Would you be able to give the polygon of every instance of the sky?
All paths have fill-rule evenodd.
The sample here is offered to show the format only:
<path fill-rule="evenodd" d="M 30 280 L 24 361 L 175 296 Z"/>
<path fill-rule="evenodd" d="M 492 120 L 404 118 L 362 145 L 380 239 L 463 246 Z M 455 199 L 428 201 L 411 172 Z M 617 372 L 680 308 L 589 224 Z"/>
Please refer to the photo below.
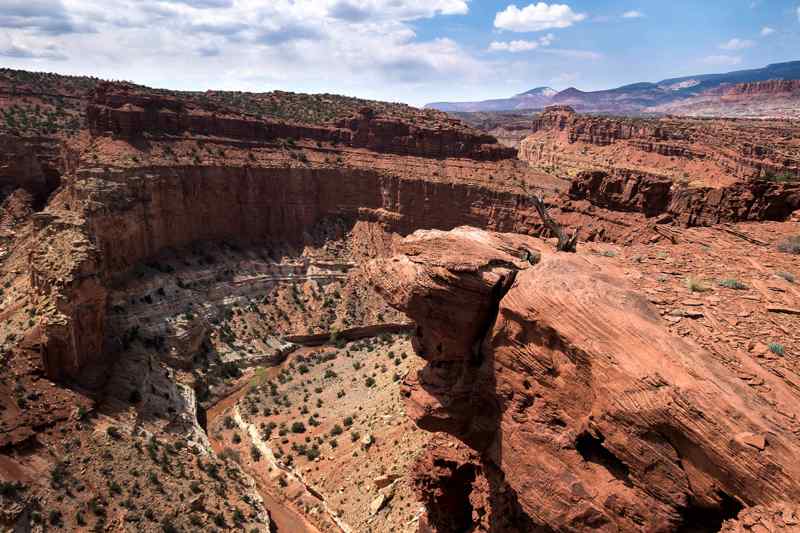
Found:
<path fill-rule="evenodd" d="M 0 0 L 0 66 L 125 80 L 169 89 L 326 92 L 421 105 L 434 101 L 461 101 L 506 97 L 540 86 L 594 90 L 688 75 L 762 67 L 770 63 L 800 59 L 800 0 L 574 0 L 563 3 L 483 0 Z"/>

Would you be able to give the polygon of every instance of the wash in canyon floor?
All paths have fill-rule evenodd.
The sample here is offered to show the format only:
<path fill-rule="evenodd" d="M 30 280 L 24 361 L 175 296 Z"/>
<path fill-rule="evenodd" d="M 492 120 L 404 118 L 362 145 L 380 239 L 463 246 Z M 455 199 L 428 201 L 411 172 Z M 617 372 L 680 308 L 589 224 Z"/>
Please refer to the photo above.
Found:
<path fill-rule="evenodd" d="M 562 105 L 535 116 L 502 143 L 442 113 L 330 95 L 178 93 L 88 79 L 3 71 L 0 86 L 3 123 L 0 139 L 0 318 L 0 524 L 8 530 L 219 531 L 745 531 L 760 527 L 791 530 L 799 525 L 797 467 L 800 300 L 800 163 L 796 121 L 588 117 Z M 556 253 L 528 196 L 542 195 L 554 220 L 580 236 L 577 255 Z"/>

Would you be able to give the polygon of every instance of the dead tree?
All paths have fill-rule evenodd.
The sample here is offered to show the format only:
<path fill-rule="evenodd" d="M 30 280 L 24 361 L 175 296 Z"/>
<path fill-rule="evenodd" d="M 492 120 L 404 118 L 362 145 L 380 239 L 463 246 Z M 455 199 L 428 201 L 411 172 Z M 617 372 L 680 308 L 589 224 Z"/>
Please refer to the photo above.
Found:
<path fill-rule="evenodd" d="M 570 253 L 577 253 L 578 230 L 575 230 L 571 235 L 567 235 L 561 225 L 550 216 L 543 198 L 525 189 L 524 189 L 531 199 L 545 227 L 551 234 L 557 238 L 557 250 Z"/>

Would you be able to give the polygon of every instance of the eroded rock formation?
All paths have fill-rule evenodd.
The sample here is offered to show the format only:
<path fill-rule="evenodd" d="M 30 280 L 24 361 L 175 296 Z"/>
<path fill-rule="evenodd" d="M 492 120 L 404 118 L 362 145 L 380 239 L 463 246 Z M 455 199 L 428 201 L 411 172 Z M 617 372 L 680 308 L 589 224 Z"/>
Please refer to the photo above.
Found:
<path fill-rule="evenodd" d="M 737 353 L 726 354 L 726 364 L 689 340 L 673 335 L 648 301 L 628 286 L 620 272 L 600 257 L 553 253 L 538 239 L 459 228 L 450 232 L 419 231 L 403 241 L 395 258 L 373 264 L 371 272 L 378 289 L 392 305 L 408 314 L 418 325 L 415 349 L 429 364 L 416 375 L 406 378 L 407 413 L 423 428 L 456 436 L 475 453 L 432 448 L 420 471 L 419 495 L 429 506 L 428 517 L 437 531 L 463 531 L 446 510 L 456 502 L 462 502 L 461 517 L 478 510 L 475 501 L 511 503 L 522 530 L 595 531 L 673 531 L 689 525 L 703 531 L 717 531 L 723 520 L 734 518 L 743 507 L 767 505 L 800 497 L 799 443 L 786 422 L 798 416 L 796 394 L 784 381 Z M 476 530 L 498 531 L 496 509 L 484 504 L 475 522 Z M 745 369 L 766 385 L 757 391 L 743 384 L 729 367 Z"/>
<path fill-rule="evenodd" d="M 716 224 L 744 221 L 785 220 L 800 207 L 800 185 L 793 183 L 781 183 L 764 180 L 741 182 L 721 188 L 701 187 L 679 187 L 666 177 L 624 170 L 611 174 L 603 171 L 581 172 L 572 183 L 568 195 L 574 200 L 589 200 L 592 204 L 613 210 L 645 213 L 647 217 L 668 214 L 685 226 L 708 226 Z"/>

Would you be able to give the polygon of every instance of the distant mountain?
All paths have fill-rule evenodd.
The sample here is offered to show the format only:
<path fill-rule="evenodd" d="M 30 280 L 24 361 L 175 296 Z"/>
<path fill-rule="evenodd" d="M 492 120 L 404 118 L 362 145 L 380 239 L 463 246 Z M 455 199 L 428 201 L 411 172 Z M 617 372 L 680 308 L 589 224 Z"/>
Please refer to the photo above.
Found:
<path fill-rule="evenodd" d="M 488 100 L 479 102 L 449 103 L 444 102 L 429 104 L 424 107 L 449 112 L 503 111 L 529 109 L 536 109 L 550 105 L 552 99 L 559 92 L 549 87 L 539 87 L 506 99 Z"/>
<path fill-rule="evenodd" d="M 535 109 L 557 104 L 569 105 L 581 112 L 590 112 L 634 114 L 663 111 L 684 100 L 697 98 L 738 84 L 778 80 L 800 80 L 800 60 L 769 65 L 763 68 L 716 74 L 707 74 L 668 79 L 655 83 L 642 82 L 606 90 L 585 92 L 573 87 L 557 92 L 548 87 L 540 87 L 508 98 L 473 102 L 442 102 L 429 104 L 425 107 L 450 112 L 464 112 L 513 111 Z"/>

